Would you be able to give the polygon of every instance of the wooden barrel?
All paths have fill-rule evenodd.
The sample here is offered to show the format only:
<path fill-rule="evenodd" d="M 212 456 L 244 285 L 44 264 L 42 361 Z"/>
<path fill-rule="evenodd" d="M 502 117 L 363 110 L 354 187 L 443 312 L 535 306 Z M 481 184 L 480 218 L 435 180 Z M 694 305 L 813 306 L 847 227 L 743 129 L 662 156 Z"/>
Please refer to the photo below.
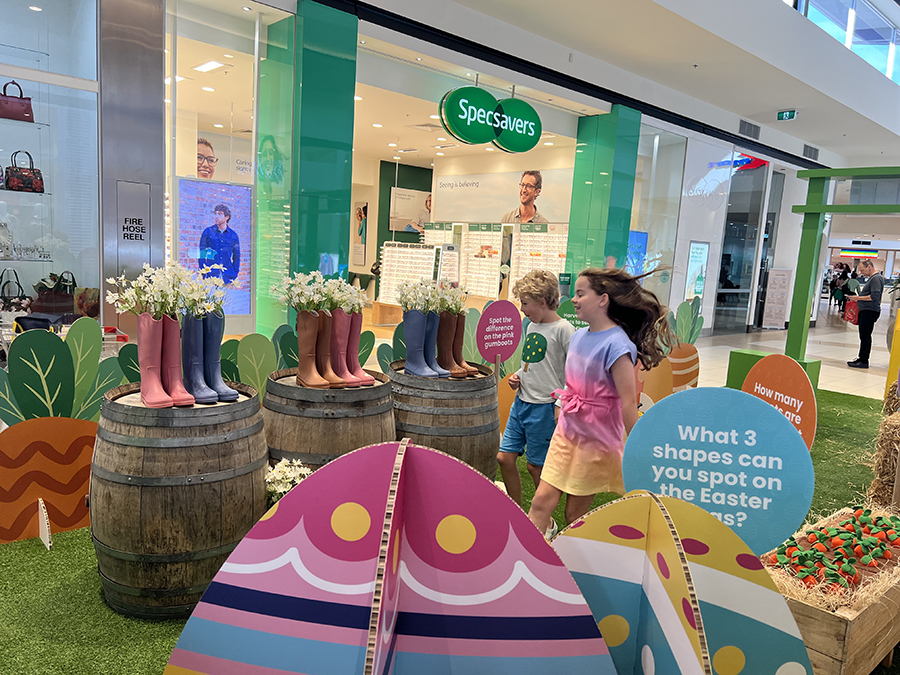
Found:
<path fill-rule="evenodd" d="M 286 369 L 270 373 L 263 404 L 263 415 L 270 458 L 276 461 L 283 458 L 296 459 L 313 468 L 317 468 L 340 456 L 360 447 L 395 440 L 394 414 L 388 377 L 379 372 L 366 370 L 368 374 L 376 378 L 376 385 L 339 389 L 311 389 L 296 385 L 296 369 Z"/>
<path fill-rule="evenodd" d="M 266 510 L 265 481 L 268 457 L 257 390 L 240 383 L 227 383 L 241 394 L 237 402 L 184 408 L 148 409 L 142 406 L 137 382 L 112 389 L 104 397 L 91 467 L 90 508 L 92 535 L 104 594 L 109 605 L 122 614 L 144 618 L 187 617 L 227 557 Z"/>
<path fill-rule="evenodd" d="M 495 479 L 497 468 L 496 456 L 501 438 L 498 404 L 498 387 L 491 368 L 480 364 L 469 364 L 478 368 L 478 375 L 463 379 L 426 378 L 406 375 L 404 371 L 405 360 L 392 362 L 390 376 L 393 393 L 397 440 L 408 437 L 416 444 L 440 450 L 465 462 L 491 480 Z"/>

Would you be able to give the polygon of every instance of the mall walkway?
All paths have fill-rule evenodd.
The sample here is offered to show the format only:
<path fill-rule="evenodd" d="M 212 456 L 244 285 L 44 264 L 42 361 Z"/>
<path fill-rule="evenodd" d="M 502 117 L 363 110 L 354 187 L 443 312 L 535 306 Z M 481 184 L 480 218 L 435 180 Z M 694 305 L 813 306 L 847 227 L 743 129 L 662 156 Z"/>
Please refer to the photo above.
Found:
<path fill-rule="evenodd" d="M 882 400 L 890 355 L 886 346 L 886 336 L 889 314 L 889 304 L 884 304 L 873 334 L 873 345 L 869 370 L 852 369 L 845 363 L 856 358 L 859 344 L 857 327 L 843 321 L 840 317 L 836 306 L 829 307 L 826 300 L 821 300 L 816 328 L 810 328 L 806 357 L 821 360 L 822 365 L 819 383 L 820 388 Z M 783 354 L 787 335 L 786 331 L 766 331 L 698 339 L 696 345 L 700 354 L 701 368 L 699 386 L 725 386 L 729 354 L 732 349 L 750 349 Z"/>

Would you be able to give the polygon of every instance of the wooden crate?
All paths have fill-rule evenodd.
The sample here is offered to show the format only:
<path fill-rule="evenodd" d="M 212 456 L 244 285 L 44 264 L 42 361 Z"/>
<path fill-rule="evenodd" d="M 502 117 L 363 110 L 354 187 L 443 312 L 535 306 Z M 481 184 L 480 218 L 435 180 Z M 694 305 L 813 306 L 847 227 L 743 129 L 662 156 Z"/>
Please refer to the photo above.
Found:
<path fill-rule="evenodd" d="M 372 324 L 378 326 L 389 326 L 399 324 L 403 318 L 402 308 L 398 305 L 387 304 L 375 301 L 372 308 Z"/>
<path fill-rule="evenodd" d="M 879 664 L 890 665 L 894 648 L 900 641 L 900 621 L 896 618 L 900 610 L 900 584 L 893 586 L 874 603 L 859 611 L 851 611 L 843 607 L 836 612 L 826 611 L 789 598 L 787 600 L 805 643 L 815 675 L 869 675 Z"/>

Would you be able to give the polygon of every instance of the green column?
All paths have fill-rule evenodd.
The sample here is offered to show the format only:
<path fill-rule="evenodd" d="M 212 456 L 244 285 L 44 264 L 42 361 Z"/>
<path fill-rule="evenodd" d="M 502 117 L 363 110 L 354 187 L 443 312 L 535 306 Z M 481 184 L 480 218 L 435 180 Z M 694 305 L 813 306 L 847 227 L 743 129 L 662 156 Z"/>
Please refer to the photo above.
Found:
<path fill-rule="evenodd" d="M 296 21 L 296 59 L 294 95 L 294 127 L 291 226 L 291 270 L 305 272 L 319 270 L 325 273 L 339 273 L 346 280 L 349 252 L 351 205 L 352 157 L 358 23 L 356 16 L 307 0 L 299 0 Z"/>
<path fill-rule="evenodd" d="M 585 117 L 579 119 L 575 160 L 566 269 L 573 274 L 587 267 L 604 267 L 607 256 L 615 256 L 618 266 L 624 265 L 628 243 L 641 121 L 641 113 L 621 105 L 614 105 L 610 114 Z"/>
<path fill-rule="evenodd" d="M 819 294 L 818 264 L 825 221 L 825 214 L 821 212 L 804 213 L 800 245 L 785 353 L 796 360 L 801 361 L 805 358 L 812 304 Z M 810 177 L 806 205 L 818 207 L 826 204 L 829 187 L 829 178 L 821 177 Z"/>

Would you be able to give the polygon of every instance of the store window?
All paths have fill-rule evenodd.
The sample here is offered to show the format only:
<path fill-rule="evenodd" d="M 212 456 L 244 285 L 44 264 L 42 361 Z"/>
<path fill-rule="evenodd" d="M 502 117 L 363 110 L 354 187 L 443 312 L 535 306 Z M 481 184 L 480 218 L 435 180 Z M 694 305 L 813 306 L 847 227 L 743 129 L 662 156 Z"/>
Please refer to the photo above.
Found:
<path fill-rule="evenodd" d="M 99 248 L 98 109 L 96 74 L 96 3 L 92 0 L 61 2 L 7 3 L 0 27 L 0 63 L 33 70 L 28 78 L 0 77 L 0 86 L 14 102 L 0 113 L 0 171 L 14 165 L 28 171 L 0 188 L 0 270 L 4 270 L 4 282 L 11 278 L 19 281 L 7 287 L 6 294 L 21 293 L 32 297 L 31 310 L 63 315 L 66 322 L 83 315 L 99 318 L 100 255 Z M 63 280 L 59 289 L 53 289 L 61 276 Z"/>
<path fill-rule="evenodd" d="M 670 304 L 679 299 L 673 297 L 670 282 L 674 259 L 687 141 L 685 137 L 642 123 L 636 168 L 634 198 L 626 264 L 626 269 L 633 274 L 640 274 L 661 268 L 661 272 L 643 280 L 644 287 L 656 293 L 662 302 Z"/>
<path fill-rule="evenodd" d="M 226 269 L 212 272 L 226 281 L 226 332 L 255 332 L 258 318 L 271 333 L 284 319 L 284 309 L 270 304 L 267 293 L 257 293 L 288 273 L 289 253 L 294 47 L 294 16 L 256 2 L 228 9 L 210 0 L 170 0 L 167 4 L 166 92 L 167 172 L 167 257 L 193 270 L 216 264 Z M 257 317 L 257 298 L 263 304 Z"/>

